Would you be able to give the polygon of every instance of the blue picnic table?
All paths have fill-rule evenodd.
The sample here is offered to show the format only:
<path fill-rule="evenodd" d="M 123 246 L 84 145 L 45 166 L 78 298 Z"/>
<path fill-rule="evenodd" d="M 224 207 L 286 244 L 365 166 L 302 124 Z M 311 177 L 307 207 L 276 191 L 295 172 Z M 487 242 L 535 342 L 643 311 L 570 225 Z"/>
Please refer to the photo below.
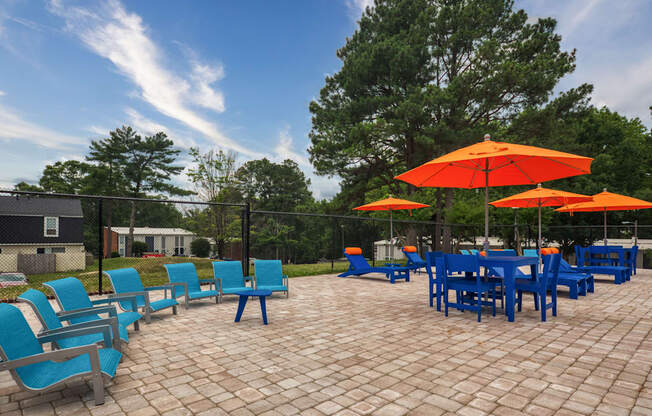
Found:
<path fill-rule="evenodd" d="M 515 289 L 516 269 L 521 266 L 530 266 L 531 270 L 531 276 L 537 276 L 537 267 L 538 257 L 510 256 L 479 256 L 479 264 L 487 269 L 492 268 L 501 268 L 504 270 L 505 302 L 505 311 L 509 322 L 514 322 L 515 300 Z"/>

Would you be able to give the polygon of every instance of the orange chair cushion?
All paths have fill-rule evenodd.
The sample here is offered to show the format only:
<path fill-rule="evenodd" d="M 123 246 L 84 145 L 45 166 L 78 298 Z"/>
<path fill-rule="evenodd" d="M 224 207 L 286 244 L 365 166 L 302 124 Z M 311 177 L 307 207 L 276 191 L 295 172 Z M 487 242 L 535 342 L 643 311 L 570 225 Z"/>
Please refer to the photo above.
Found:
<path fill-rule="evenodd" d="M 551 248 L 542 248 L 541 250 L 541 254 L 543 255 L 547 255 L 552 254 Z"/>
<path fill-rule="evenodd" d="M 404 252 L 417 252 L 417 250 L 416 246 L 404 246 L 403 249 Z"/>
<path fill-rule="evenodd" d="M 484 251 L 480 251 L 479 254 L 483 256 L 486 256 L 486 252 Z"/>
<path fill-rule="evenodd" d="M 550 251 L 551 253 L 549 254 L 559 254 L 559 249 L 555 247 L 551 248 L 550 247 Z"/>
<path fill-rule="evenodd" d="M 345 253 L 349 255 L 361 255 L 362 253 L 362 252 L 361 248 L 357 247 L 346 247 L 345 249 Z"/>

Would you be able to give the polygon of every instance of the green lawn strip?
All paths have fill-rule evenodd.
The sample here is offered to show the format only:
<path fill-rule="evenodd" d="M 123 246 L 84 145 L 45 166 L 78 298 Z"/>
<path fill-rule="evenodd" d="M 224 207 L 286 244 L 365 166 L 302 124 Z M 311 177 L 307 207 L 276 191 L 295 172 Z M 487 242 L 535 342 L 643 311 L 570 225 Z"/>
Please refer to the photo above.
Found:
<path fill-rule="evenodd" d="M 186 258 L 182 257 L 166 257 L 164 258 L 116 258 L 103 260 L 103 270 L 110 270 L 129 267 L 133 267 L 138 271 L 145 286 L 158 286 L 168 282 L 167 274 L 163 265 L 173 263 L 193 262 L 197 269 L 199 277 L 204 279 L 213 277 L 211 259 Z M 45 282 L 71 276 L 81 279 L 88 293 L 95 293 L 99 291 L 97 275 L 98 266 L 97 261 L 84 270 L 41 274 L 28 276 L 28 285 L 0 288 L 0 300 L 12 300 L 29 288 L 34 288 L 50 294 L 48 289 L 43 286 Z M 290 264 L 282 266 L 284 273 L 291 277 L 295 277 L 337 273 L 347 270 L 349 262 L 335 262 L 331 271 L 331 262 L 311 264 Z M 103 291 L 112 290 L 109 278 L 103 277 L 102 285 Z"/>

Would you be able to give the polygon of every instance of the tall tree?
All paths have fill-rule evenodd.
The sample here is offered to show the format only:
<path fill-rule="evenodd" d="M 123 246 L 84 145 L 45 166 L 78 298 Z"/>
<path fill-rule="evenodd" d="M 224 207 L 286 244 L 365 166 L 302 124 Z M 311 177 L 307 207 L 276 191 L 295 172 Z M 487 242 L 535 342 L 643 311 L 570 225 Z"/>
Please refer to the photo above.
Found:
<path fill-rule="evenodd" d="M 188 176 L 191 180 L 199 197 L 206 202 L 220 203 L 229 202 L 238 202 L 241 198 L 235 187 L 236 153 L 211 150 L 202 154 L 198 148 L 190 148 L 190 154 L 196 167 L 189 169 Z M 218 257 L 224 258 L 226 245 L 233 236 L 233 227 L 229 225 L 233 222 L 233 211 L 223 206 L 213 205 L 201 212 L 194 212 L 188 217 L 196 219 L 204 219 L 192 221 L 196 232 L 208 233 L 216 242 Z"/>
<path fill-rule="evenodd" d="M 51 165 L 47 165 L 44 169 L 43 173 L 39 181 L 40 186 L 48 192 L 77 194 L 88 190 L 88 176 L 91 166 L 87 163 L 74 160 L 69 160 L 63 162 L 59 161 Z"/>
<path fill-rule="evenodd" d="M 160 132 L 154 135 L 143 138 L 136 134 L 126 136 L 122 142 L 124 148 L 123 161 L 123 173 L 129 195 L 133 197 L 143 197 L 148 192 L 159 192 L 174 195 L 188 195 L 190 192 L 174 185 L 170 182 L 171 176 L 183 172 L 183 166 L 174 166 L 180 150 L 174 148 L 173 140 L 168 139 L 166 133 Z M 129 225 L 129 232 L 126 250 L 127 256 L 132 256 L 133 234 L 136 218 L 136 202 L 131 200 L 131 207 Z"/>
<path fill-rule="evenodd" d="M 124 162 L 125 143 L 130 141 L 135 137 L 136 133 L 131 127 L 123 126 L 109 133 L 109 137 L 99 140 L 91 142 L 87 159 L 94 167 L 89 170 L 89 182 L 92 183 L 93 194 L 112 196 L 117 196 L 124 195 L 125 191 L 125 182 L 123 173 L 121 168 Z M 106 206 L 105 208 L 107 236 L 107 255 L 110 255 L 110 249 L 112 246 L 112 228 L 114 201 L 110 199 L 105 201 Z"/>
<path fill-rule="evenodd" d="M 392 179 L 395 175 L 451 150 L 477 141 L 486 132 L 492 133 L 501 125 L 508 122 L 524 108 L 540 106 L 547 102 L 559 79 L 574 70 L 575 52 L 563 52 L 560 47 L 561 37 L 555 33 L 556 21 L 548 17 L 529 24 L 524 10 L 513 11 L 513 0 L 376 0 L 374 8 L 367 8 L 360 20 L 360 27 L 337 53 L 343 64 L 339 72 L 327 77 L 318 100 L 310 103 L 313 120 L 309 153 L 318 173 L 341 176 L 346 188 L 357 191 L 348 199 L 353 203 L 363 202 L 365 191 L 377 186 L 388 186 L 398 195 L 400 185 Z M 453 205 L 453 189 L 439 192 L 437 223 L 444 221 L 442 214 Z M 408 195 L 415 190 L 406 186 Z"/>

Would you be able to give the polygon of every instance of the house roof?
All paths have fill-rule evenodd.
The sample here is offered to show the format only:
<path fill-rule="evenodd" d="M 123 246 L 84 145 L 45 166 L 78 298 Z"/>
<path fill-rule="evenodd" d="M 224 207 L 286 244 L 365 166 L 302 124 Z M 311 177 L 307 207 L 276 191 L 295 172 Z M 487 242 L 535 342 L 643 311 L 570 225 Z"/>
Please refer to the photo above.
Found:
<path fill-rule="evenodd" d="M 140 227 L 134 227 L 134 235 L 177 235 L 192 236 L 195 234 L 185 229 L 179 228 L 162 228 Z M 125 235 L 129 234 L 129 227 L 112 227 L 111 230 L 116 233 Z"/>
<path fill-rule="evenodd" d="M 83 219 L 83 214 L 80 200 L 60 198 L 22 196 L 18 197 L 10 196 L 0 196 L 0 215 L 35 216 L 77 217 Z"/>

